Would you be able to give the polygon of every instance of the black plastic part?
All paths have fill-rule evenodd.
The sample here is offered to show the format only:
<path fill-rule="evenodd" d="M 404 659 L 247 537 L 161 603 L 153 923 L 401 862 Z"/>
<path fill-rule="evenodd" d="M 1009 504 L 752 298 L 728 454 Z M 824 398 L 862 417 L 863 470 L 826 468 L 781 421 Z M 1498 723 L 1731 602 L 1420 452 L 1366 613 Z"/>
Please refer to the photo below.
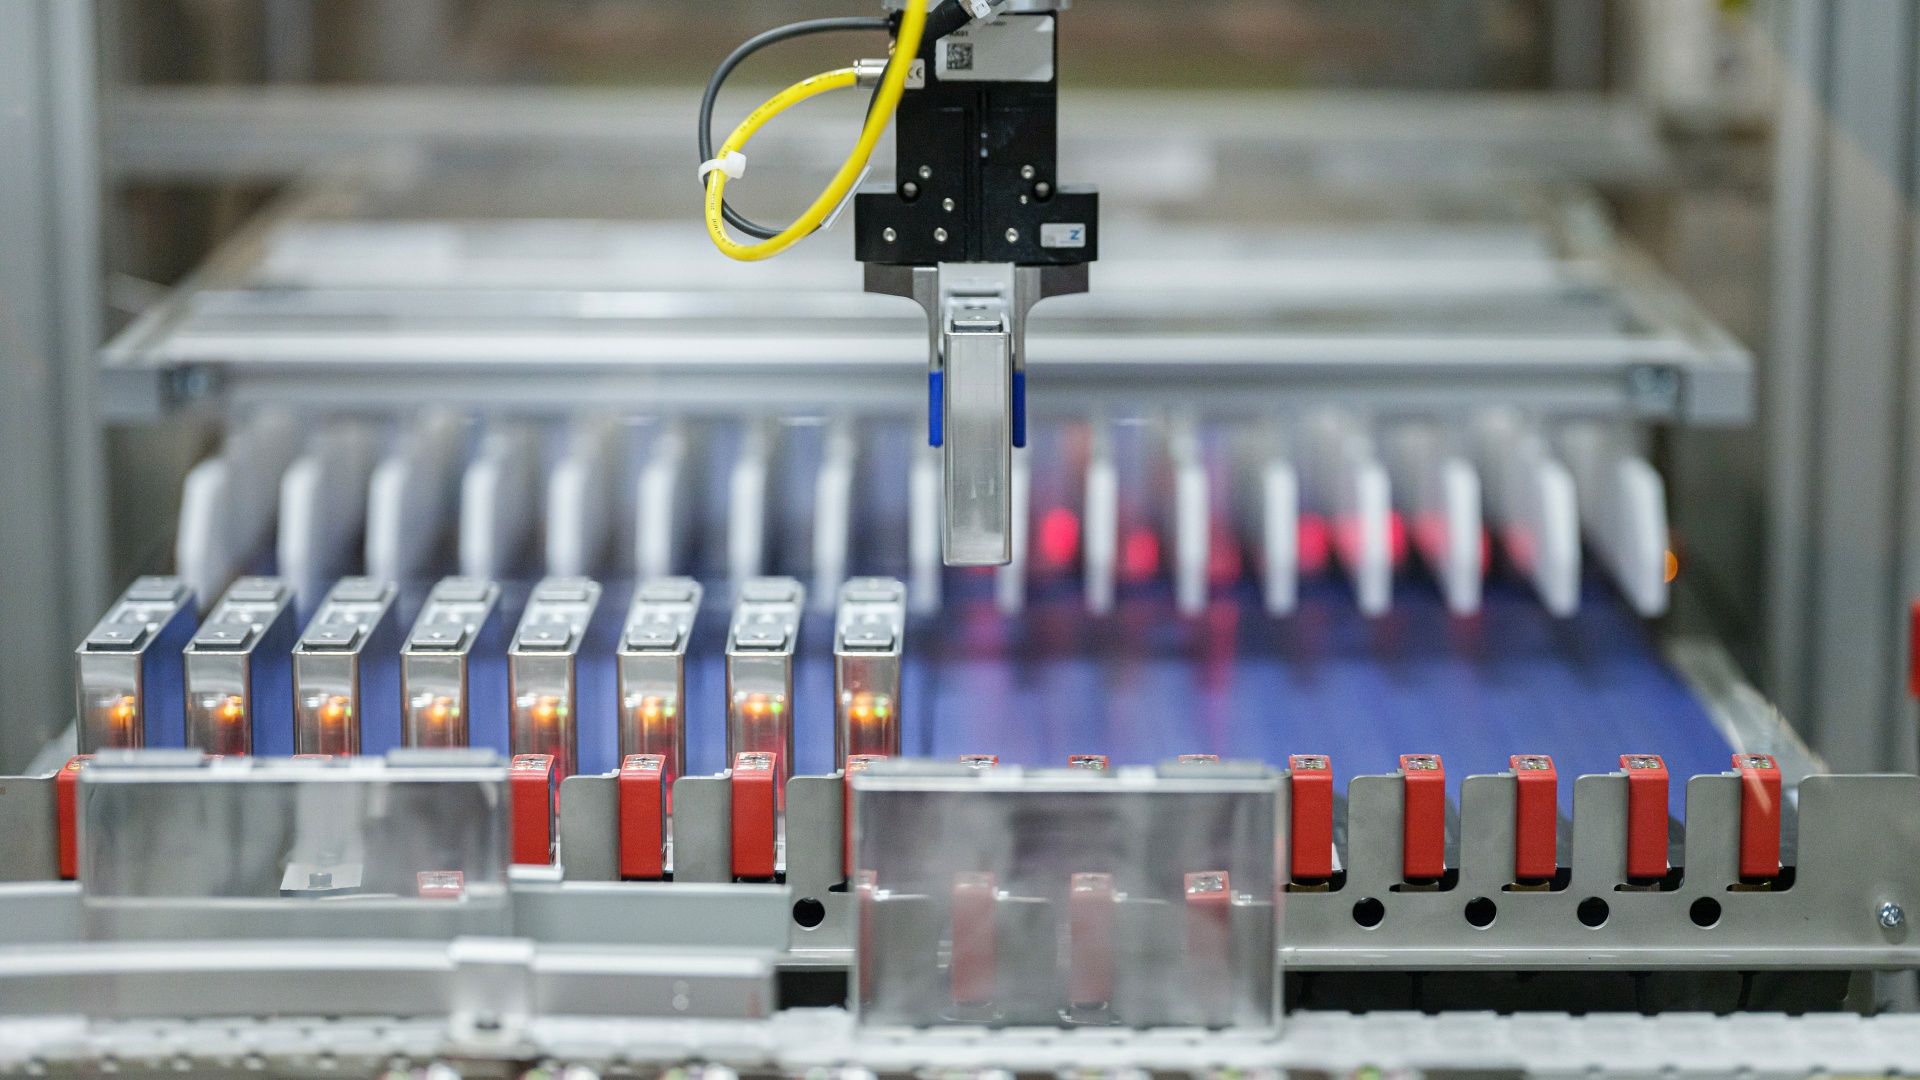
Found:
<path fill-rule="evenodd" d="M 1057 79 L 1046 83 L 938 81 L 936 59 L 941 42 L 930 34 L 919 52 L 929 74 L 924 88 L 905 92 L 896 115 L 896 186 L 870 187 L 855 197 L 855 255 L 863 262 L 891 265 L 930 265 L 942 262 L 1008 262 L 1021 265 L 1079 265 L 1098 257 L 1098 194 L 1090 187 L 1062 184 L 1057 172 Z M 1044 226 L 1078 226 L 1081 246 L 1044 246 Z M 1050 15 L 1003 18 L 1056 18 Z"/>

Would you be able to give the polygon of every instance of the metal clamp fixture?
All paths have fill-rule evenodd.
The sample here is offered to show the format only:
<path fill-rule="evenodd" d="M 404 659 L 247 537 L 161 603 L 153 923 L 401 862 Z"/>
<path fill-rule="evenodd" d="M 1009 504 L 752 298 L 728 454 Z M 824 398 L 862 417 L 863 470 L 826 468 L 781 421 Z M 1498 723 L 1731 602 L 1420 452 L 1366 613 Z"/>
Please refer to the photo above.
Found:
<path fill-rule="evenodd" d="M 216 755 L 289 755 L 294 752 L 291 653 L 297 637 L 293 593 L 283 582 L 269 578 L 242 578 L 231 586 L 183 652 L 187 743 Z"/>
<path fill-rule="evenodd" d="M 748 580 L 742 585 L 727 640 L 727 761 L 734 762 L 747 752 L 775 756 L 774 770 L 780 790 L 793 772 L 793 663 L 805 597 L 804 587 L 792 578 L 759 578 Z"/>
<path fill-rule="evenodd" d="M 81 754 L 112 748 L 180 746 L 184 739 L 184 686 L 182 652 L 194 630 L 196 616 L 189 589 L 177 578 L 143 577 L 132 583 L 77 649 L 78 743 Z"/>
<path fill-rule="evenodd" d="M 397 589 L 391 584 L 364 578 L 341 579 L 329 592 L 293 650 L 295 720 L 294 753 L 305 755 L 349 755 L 384 752 L 400 743 L 399 653 L 401 632 L 396 604 Z"/>
<path fill-rule="evenodd" d="M 834 639 L 836 720 L 835 759 L 837 768 L 845 768 L 850 756 L 898 757 L 901 751 L 901 658 L 905 635 L 906 589 L 901 582 L 891 579 L 863 578 L 847 582 L 840 590 Z"/>
<path fill-rule="evenodd" d="M 405 713 L 404 743 L 414 747 L 501 746 L 474 729 L 474 719 L 504 718 L 506 706 L 500 607 L 500 587 L 491 581 L 450 577 L 435 586 L 414 626 L 402 654 L 402 689 Z"/>

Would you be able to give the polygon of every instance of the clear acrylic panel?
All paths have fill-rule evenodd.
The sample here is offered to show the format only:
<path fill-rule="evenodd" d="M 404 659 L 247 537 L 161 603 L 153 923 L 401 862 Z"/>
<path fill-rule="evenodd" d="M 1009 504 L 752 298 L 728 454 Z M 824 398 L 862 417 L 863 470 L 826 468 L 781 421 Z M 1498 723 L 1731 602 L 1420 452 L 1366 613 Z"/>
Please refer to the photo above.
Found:
<path fill-rule="evenodd" d="M 132 751 L 99 754 L 81 774 L 81 879 L 85 901 L 99 906 L 145 901 L 222 901 L 277 905 L 293 901 L 369 901 L 505 905 L 508 856 L 505 765 L 489 751 L 402 752 L 384 759 L 202 759 L 196 751 Z"/>
<path fill-rule="evenodd" d="M 862 1023 L 892 1025 L 988 1025 L 1273 1027 L 1277 1018 L 1278 868 L 1285 865 L 1275 824 L 1279 782 L 1264 767 L 1229 765 L 1048 771 L 879 762 L 856 778 L 854 889 L 858 927 L 854 996 Z"/>

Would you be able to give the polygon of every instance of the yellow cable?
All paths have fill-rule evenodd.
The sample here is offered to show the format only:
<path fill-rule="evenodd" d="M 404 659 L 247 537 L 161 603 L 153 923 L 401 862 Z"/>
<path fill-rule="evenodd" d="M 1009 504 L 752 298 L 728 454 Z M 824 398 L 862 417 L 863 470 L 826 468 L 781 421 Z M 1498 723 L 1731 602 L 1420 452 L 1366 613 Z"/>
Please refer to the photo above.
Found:
<path fill-rule="evenodd" d="M 917 57 L 931 0 L 907 0 L 894 50 L 857 144 L 836 175 L 810 207 L 786 229 L 770 239 L 752 244 L 738 243 L 727 232 L 722 211 L 727 175 L 718 169 L 708 173 L 705 204 L 707 225 L 712 241 L 723 254 L 740 261 L 759 261 L 778 255 L 811 234 L 840 206 L 863 174 L 902 97 L 911 64 Z M 855 69 L 847 68 L 816 75 L 781 92 L 744 119 L 714 155 L 720 161 L 741 149 L 767 122 L 798 103 L 831 91 L 857 85 Z"/>

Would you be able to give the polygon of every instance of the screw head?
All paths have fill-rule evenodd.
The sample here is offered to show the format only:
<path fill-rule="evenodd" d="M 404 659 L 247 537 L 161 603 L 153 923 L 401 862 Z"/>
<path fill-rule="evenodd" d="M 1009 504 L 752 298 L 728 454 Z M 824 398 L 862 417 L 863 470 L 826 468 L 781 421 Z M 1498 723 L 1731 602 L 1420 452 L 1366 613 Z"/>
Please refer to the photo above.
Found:
<path fill-rule="evenodd" d="M 1043 181 L 1036 184 L 1034 188 L 1035 195 L 1042 199 L 1048 198 L 1052 194 L 1052 189 L 1049 183 Z"/>
<path fill-rule="evenodd" d="M 948 232 L 943 228 L 936 228 L 934 231 L 934 239 L 939 243 L 945 243 L 948 239 Z"/>
<path fill-rule="evenodd" d="M 1018 243 L 1020 239 L 1020 234 L 1018 228 L 1009 228 L 1006 233 L 1006 239 L 1008 243 L 1013 244 Z"/>
<path fill-rule="evenodd" d="M 1031 165 L 1024 165 L 1021 170 L 1022 179 L 1031 180 L 1036 176 L 1036 169 Z"/>
<path fill-rule="evenodd" d="M 918 170 L 918 174 L 921 180 L 929 180 L 933 174 L 931 167 L 927 165 L 921 165 Z"/>
<path fill-rule="evenodd" d="M 908 199 L 916 199 L 920 192 L 919 185 L 911 180 L 902 185 L 902 195 Z"/>
<path fill-rule="evenodd" d="M 955 210 L 956 204 L 951 197 L 943 199 L 942 206 L 943 210 L 950 213 Z"/>
<path fill-rule="evenodd" d="M 1883 929 L 1894 930 L 1904 926 L 1905 917 L 1903 909 L 1897 904 L 1889 902 L 1882 904 L 1878 912 L 1878 920 Z"/>
<path fill-rule="evenodd" d="M 893 227 L 888 227 L 883 230 L 882 236 L 885 242 L 890 243 L 896 242 L 898 237 L 897 231 Z"/>

